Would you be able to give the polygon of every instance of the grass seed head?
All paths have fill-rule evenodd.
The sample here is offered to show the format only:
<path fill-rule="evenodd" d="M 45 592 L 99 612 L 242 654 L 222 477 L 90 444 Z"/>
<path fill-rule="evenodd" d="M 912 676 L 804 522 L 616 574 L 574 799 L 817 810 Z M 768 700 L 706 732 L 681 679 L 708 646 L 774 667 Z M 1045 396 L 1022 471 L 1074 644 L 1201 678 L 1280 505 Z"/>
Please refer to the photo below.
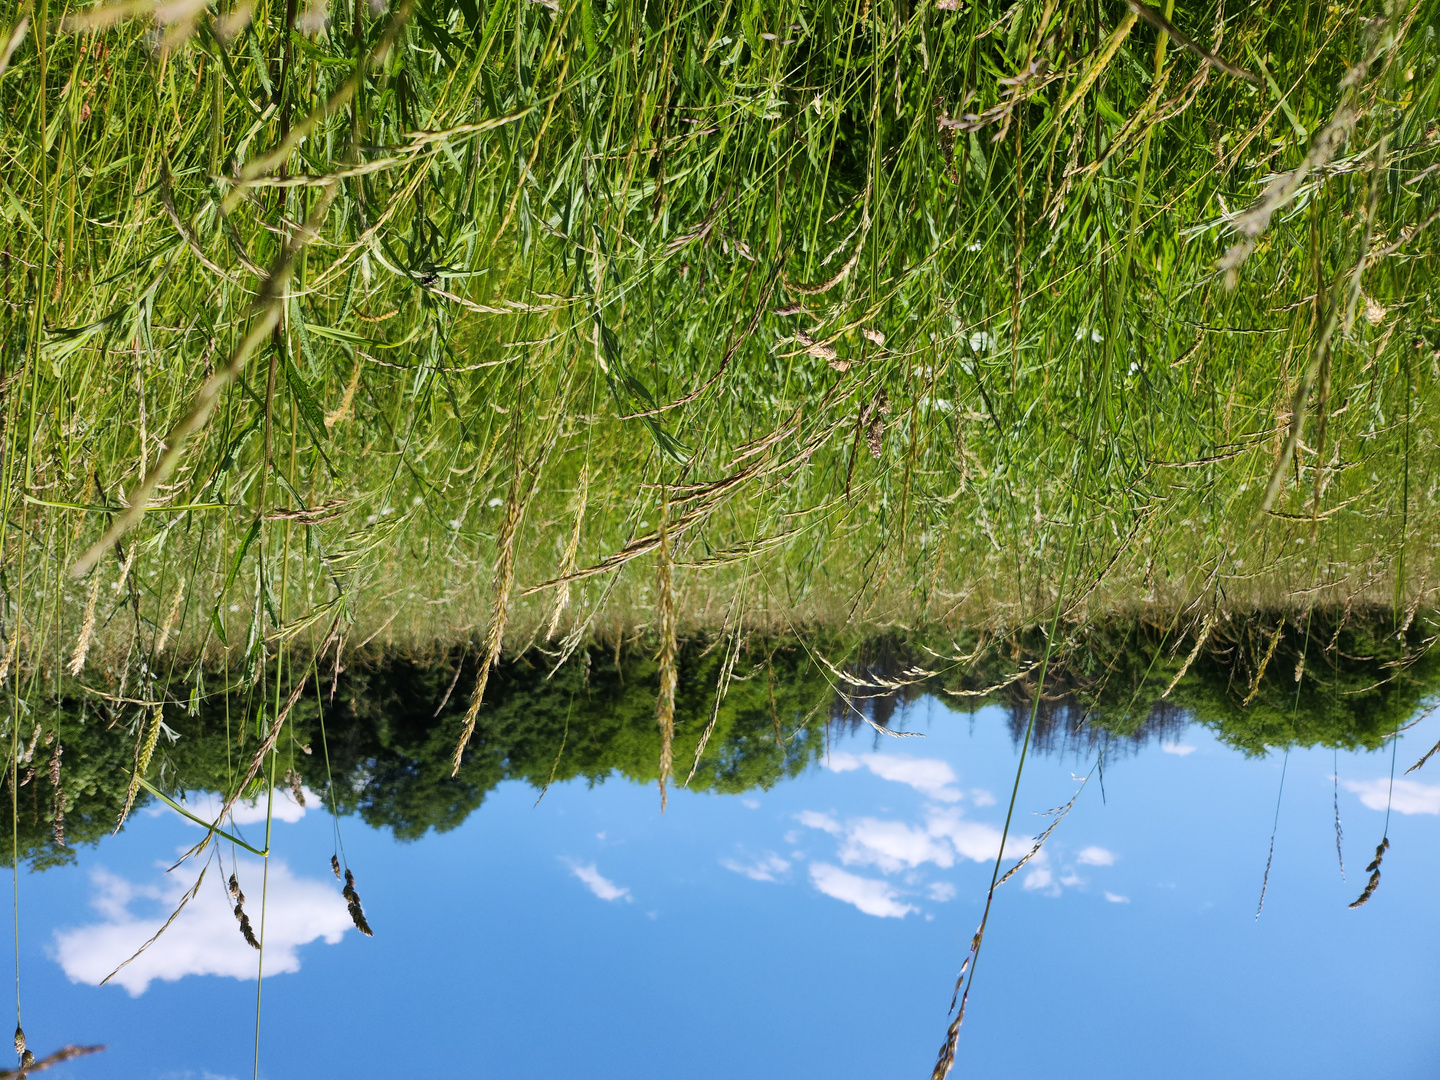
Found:
<path fill-rule="evenodd" d="M 373 932 L 365 917 L 360 897 L 354 887 L 354 878 L 352 872 L 346 868 L 345 873 L 345 886 L 341 893 L 347 901 L 347 908 L 354 924 L 359 931 L 366 936 L 373 937 Z"/>

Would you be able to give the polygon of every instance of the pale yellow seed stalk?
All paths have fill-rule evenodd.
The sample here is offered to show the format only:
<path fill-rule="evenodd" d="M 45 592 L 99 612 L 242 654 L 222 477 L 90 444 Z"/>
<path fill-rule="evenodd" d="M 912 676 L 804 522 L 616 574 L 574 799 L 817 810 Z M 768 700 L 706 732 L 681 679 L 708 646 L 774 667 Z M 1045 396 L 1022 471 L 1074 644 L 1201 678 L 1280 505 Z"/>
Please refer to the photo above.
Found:
<path fill-rule="evenodd" d="M 332 412 L 325 415 L 324 424 L 328 430 L 348 418 L 361 371 L 361 362 L 357 359 L 351 378 L 345 390 L 339 406 Z"/>
<path fill-rule="evenodd" d="M 16 633 L 12 638 L 3 658 L 0 662 L 0 684 L 7 677 L 18 648 L 18 629 Z"/>
<path fill-rule="evenodd" d="M 464 727 L 452 759 L 452 776 L 457 775 L 462 761 L 464 751 L 474 731 L 490 671 L 501 651 L 514 575 L 514 545 L 521 508 L 516 491 L 512 488 L 499 535 L 497 560 L 493 581 L 493 596 L 491 616 L 486 638 L 481 665 L 464 720 Z"/>
<path fill-rule="evenodd" d="M 1201 631 L 1191 652 L 1187 657 L 1180 669 L 1172 679 L 1162 694 L 1161 699 L 1167 698 L 1171 692 L 1188 671 L 1194 661 L 1198 656 L 1213 626 L 1215 615 L 1212 611 L 1204 621 Z"/>
<path fill-rule="evenodd" d="M 162 706 L 157 705 L 154 709 L 150 721 L 148 730 L 140 749 L 135 770 L 128 788 L 125 803 L 116 825 L 116 833 L 122 827 L 131 809 L 139 787 L 139 779 L 147 771 L 159 738 L 163 710 Z"/>
<path fill-rule="evenodd" d="M 132 545 L 122 564 L 118 579 L 112 586 L 112 590 L 119 592 L 123 590 L 137 554 L 138 545 Z"/>
<path fill-rule="evenodd" d="M 574 570 L 588 498 L 589 467 L 587 462 L 581 469 L 574 523 L 571 536 L 563 554 L 557 578 L 564 579 Z M 546 633 L 546 640 L 553 640 L 558 630 L 560 619 L 570 600 L 570 581 L 564 581 L 557 589 L 556 601 Z"/>
<path fill-rule="evenodd" d="M 657 564 L 657 594 L 660 648 L 657 658 L 659 673 L 659 690 L 657 700 L 657 719 L 662 736 L 659 764 L 659 778 L 662 814 L 667 804 L 667 781 L 672 774 L 675 698 L 677 684 L 675 599 L 667 527 L 668 505 L 662 509 Z"/>
<path fill-rule="evenodd" d="M 83 668 L 93 637 L 100 582 L 100 574 L 95 572 L 90 582 L 81 629 L 68 665 L 68 670 L 72 676 L 78 676 Z M 8 656 L 4 667 L 8 668 Z"/>
<path fill-rule="evenodd" d="M 157 656 L 163 652 L 168 642 L 184 596 L 185 588 L 183 580 L 177 588 L 173 597 L 168 611 L 159 633 L 154 650 Z"/>
<path fill-rule="evenodd" d="M 1273 656 L 1284 629 L 1286 619 L 1282 618 L 1272 636 L 1267 649 L 1256 672 L 1251 686 L 1247 695 L 1242 702 L 1242 706 L 1248 706 L 1258 693 L 1259 687 L 1269 663 Z"/>

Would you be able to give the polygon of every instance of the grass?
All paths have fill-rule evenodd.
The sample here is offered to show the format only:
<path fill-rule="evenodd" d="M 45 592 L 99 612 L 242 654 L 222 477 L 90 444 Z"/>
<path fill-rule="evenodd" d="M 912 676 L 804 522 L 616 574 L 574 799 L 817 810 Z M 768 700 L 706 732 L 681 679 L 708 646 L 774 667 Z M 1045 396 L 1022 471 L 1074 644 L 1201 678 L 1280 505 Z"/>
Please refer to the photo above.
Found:
<path fill-rule="evenodd" d="M 479 656 L 450 735 L 451 767 L 460 771 L 499 672 L 538 649 L 562 672 L 599 649 L 659 653 L 653 725 L 672 731 L 690 638 L 791 638 L 813 653 L 839 631 L 939 645 L 944 671 L 910 684 L 1032 693 L 1026 662 L 1052 648 L 1061 678 L 1126 664 L 1144 639 L 1144 688 L 1238 648 L 1250 702 L 1224 706 L 1281 727 L 1273 682 L 1325 699 L 1337 658 L 1316 627 L 1384 626 L 1407 667 L 1428 656 L 1434 607 L 1440 318 L 1434 298 L 1440 145 L 1436 10 L 1418 0 L 1253 6 L 1017 3 L 524 2 L 65 4 L 26 0 L 0 15 L 0 326 L 0 619 L 14 781 L 32 713 L 55 740 L 74 694 L 87 693 L 147 763 L 164 718 L 251 686 L 273 753 L 233 738 L 236 759 L 273 773 L 292 687 L 370 653 Z M 680 728 L 662 739 L 660 776 L 688 749 Z"/>

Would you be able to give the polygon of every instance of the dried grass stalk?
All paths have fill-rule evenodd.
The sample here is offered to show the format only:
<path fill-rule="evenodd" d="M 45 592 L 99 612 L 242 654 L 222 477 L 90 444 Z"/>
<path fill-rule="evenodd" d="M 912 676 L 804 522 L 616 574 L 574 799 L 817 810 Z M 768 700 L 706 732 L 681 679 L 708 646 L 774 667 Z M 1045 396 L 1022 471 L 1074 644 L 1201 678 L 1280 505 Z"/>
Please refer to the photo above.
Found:
<path fill-rule="evenodd" d="M 54 742 L 49 768 L 49 779 L 52 786 L 54 823 L 53 834 L 56 844 L 61 847 L 65 847 L 64 825 L 65 797 L 61 782 L 61 757 L 63 750 L 62 742 L 57 738 Z"/>
<path fill-rule="evenodd" d="M 1194 646 L 1182 665 L 1160 696 L 1162 700 L 1168 697 L 1175 687 L 1183 678 L 1188 671 L 1199 654 L 1213 627 L 1216 617 L 1213 609 L 1205 618 Z"/>
<path fill-rule="evenodd" d="M 258 747 L 244 776 L 227 799 L 216 819 L 217 823 L 224 819 L 244 790 L 259 773 L 265 758 L 275 747 L 286 719 L 301 695 L 308 680 L 308 675 L 297 683 L 286 702 L 273 721 L 264 741 Z M 332 623 L 331 636 L 336 636 L 338 629 L 338 613 L 335 622 Z M 323 653 L 329 644 L 331 638 L 327 638 L 319 651 Z"/>
<path fill-rule="evenodd" d="M 501 651 L 514 575 L 514 544 L 522 506 L 517 492 L 518 476 L 512 483 L 498 541 L 498 554 L 493 578 L 492 609 L 480 668 L 465 716 L 463 729 L 452 758 L 452 776 L 457 775 L 468 743 L 473 734 L 490 672 Z"/>
<path fill-rule="evenodd" d="M 588 461 L 582 467 L 578 483 L 578 492 L 574 509 L 574 522 L 571 535 L 563 554 L 557 579 L 565 579 L 574 571 L 588 498 L 589 466 Z M 547 641 L 553 640 L 558 630 L 560 619 L 570 600 L 570 581 L 564 580 L 558 589 L 552 615 L 545 635 Z"/>
<path fill-rule="evenodd" d="M 100 582 L 100 573 L 94 573 L 88 591 L 81 629 L 68 665 L 68 670 L 72 676 L 78 676 L 83 668 L 93 639 Z"/>
<path fill-rule="evenodd" d="M 340 403 L 336 409 L 324 416 L 323 421 L 327 430 L 346 420 L 349 416 L 361 372 L 361 361 L 357 359 L 350 379 L 344 392 Z"/>
<path fill-rule="evenodd" d="M 1417 770 L 1426 764 L 1427 761 L 1438 752 L 1440 752 L 1440 742 L 1438 742 L 1429 750 L 1406 771 L 1406 775 Z"/>
<path fill-rule="evenodd" d="M 841 373 L 848 371 L 851 365 L 850 361 L 839 359 L 837 351 L 834 347 L 826 343 L 817 341 L 808 334 L 802 330 L 796 332 L 795 339 L 805 350 L 807 354 L 814 358 L 826 361 L 829 367 Z"/>
<path fill-rule="evenodd" d="M 175 592 L 157 638 L 154 651 L 157 656 L 163 652 L 169 640 L 181 607 L 185 592 L 185 584 L 182 580 Z"/>
<path fill-rule="evenodd" d="M 3 682 L 8 675 L 17 653 L 19 640 L 19 628 L 16 627 L 3 658 L 0 662 L 0 682 Z"/>
<path fill-rule="evenodd" d="M 675 698 L 678 679 L 677 672 L 676 609 L 667 523 L 669 508 L 668 503 L 662 508 L 657 559 L 657 596 L 660 645 L 657 661 L 659 670 L 659 689 L 657 699 L 657 718 L 662 738 L 659 762 L 659 779 L 662 814 L 667 804 L 667 780 L 672 776 Z"/>
<path fill-rule="evenodd" d="M 1041 851 L 1045 842 L 1071 810 L 1091 775 L 1087 773 L 1069 802 L 1063 806 L 1049 812 L 1055 816 L 1049 826 L 1035 841 L 1031 849 L 1006 872 L 996 883 L 996 888 L 1005 883 Z"/>
<path fill-rule="evenodd" d="M 23 1076 L 43 1071 L 68 1060 L 100 1052 L 107 1048 L 103 1045 L 93 1045 L 85 1046 L 70 1044 L 36 1061 L 29 1052 L 22 1056 L 22 1071 L 0 1070 L 0 1080 L 18 1080 Z M 25 1056 L 29 1056 L 33 1059 L 28 1063 L 24 1061 Z"/>
<path fill-rule="evenodd" d="M 1282 617 L 1271 637 L 1266 651 L 1255 673 L 1250 689 L 1242 702 L 1242 706 L 1248 706 L 1257 695 L 1266 670 L 1274 654 L 1282 635 L 1286 619 Z"/>
<path fill-rule="evenodd" d="M 188 903 L 198 892 L 208 866 L 202 868 L 195 884 L 190 891 L 183 896 L 176 908 L 156 933 L 143 944 L 128 958 L 120 964 L 103 979 L 99 985 L 103 985 L 116 975 L 121 970 L 140 955 L 154 943 L 169 927 Z"/>
<path fill-rule="evenodd" d="M 733 630 L 731 646 L 725 659 L 718 679 L 712 713 L 697 745 L 692 766 L 683 786 L 688 786 L 696 773 L 705 750 L 717 724 L 719 712 L 727 691 L 739 653 L 742 636 L 742 628 L 738 626 Z M 783 746 L 783 739 L 781 735 L 778 714 L 774 712 L 773 684 L 770 696 L 772 712 L 774 714 L 777 744 Z"/>

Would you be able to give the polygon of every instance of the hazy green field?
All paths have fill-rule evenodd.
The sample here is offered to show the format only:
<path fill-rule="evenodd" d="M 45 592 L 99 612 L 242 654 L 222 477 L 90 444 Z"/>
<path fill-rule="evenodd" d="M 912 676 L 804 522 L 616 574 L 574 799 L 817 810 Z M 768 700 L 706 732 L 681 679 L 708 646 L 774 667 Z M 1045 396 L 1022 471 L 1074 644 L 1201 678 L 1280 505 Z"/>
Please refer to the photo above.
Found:
<path fill-rule="evenodd" d="M 1071 619 L 1122 609 L 1381 602 L 1409 610 L 1432 590 L 1428 536 L 1434 512 L 1435 236 L 1435 11 L 1415 4 L 1367 25 L 1360 7 L 1295 4 L 1228 17 L 1187 13 L 1187 29 L 1257 81 L 1227 74 L 1125 13 L 1031 4 L 995 7 L 600 6 L 476 8 L 194 10 L 162 26 L 136 8 L 30 11 L 4 75 L 5 632 L 25 673 L 72 655 L 95 584 L 97 656 L 129 664 L 157 640 L 251 656 L 322 636 L 337 611 L 351 635 L 416 646 L 482 637 L 497 604 L 522 631 L 656 626 L 656 558 L 671 562 L 680 625 L 833 623 L 1021 626 L 1045 619 L 1058 592 Z M 127 503 L 151 507 L 118 549 L 91 548 Z M 89 578 L 62 575 L 89 548 Z"/>

